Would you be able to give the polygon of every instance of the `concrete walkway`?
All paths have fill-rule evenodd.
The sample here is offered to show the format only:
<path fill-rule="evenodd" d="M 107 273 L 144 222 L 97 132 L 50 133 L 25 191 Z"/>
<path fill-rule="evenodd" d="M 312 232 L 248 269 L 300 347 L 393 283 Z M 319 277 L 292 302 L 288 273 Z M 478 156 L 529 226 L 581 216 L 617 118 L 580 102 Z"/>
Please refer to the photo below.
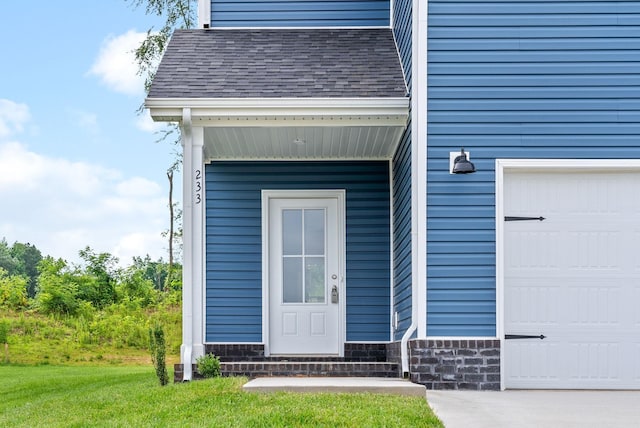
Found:
<path fill-rule="evenodd" d="M 393 378 L 351 377 L 265 377 L 251 380 L 243 386 L 244 390 L 250 392 L 264 392 L 286 391 L 295 392 L 331 392 L 354 393 L 363 392 L 393 394 L 425 397 L 426 390 L 424 386 L 415 384 L 405 380 Z"/>
<path fill-rule="evenodd" d="M 558 428 L 588 427 L 623 428 L 640 426 L 640 391 L 529 391 L 510 390 L 501 392 L 451 391 L 427 391 L 427 399 L 431 407 L 447 428 L 527 428 L 531 427 Z"/>

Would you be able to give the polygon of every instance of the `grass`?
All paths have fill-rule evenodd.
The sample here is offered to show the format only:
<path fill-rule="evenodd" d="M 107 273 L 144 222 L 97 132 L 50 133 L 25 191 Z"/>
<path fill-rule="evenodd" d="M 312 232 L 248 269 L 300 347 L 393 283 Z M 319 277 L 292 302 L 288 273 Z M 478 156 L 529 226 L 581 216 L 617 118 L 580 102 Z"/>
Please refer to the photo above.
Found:
<path fill-rule="evenodd" d="M 10 327 L 8 336 L 9 348 L 8 360 L 14 364 L 43 365 L 109 365 L 150 365 L 151 361 L 148 349 L 148 327 L 157 321 L 163 323 L 167 340 L 167 365 L 171 365 L 179 360 L 179 348 L 181 340 L 181 312 L 179 306 L 160 309 L 137 309 L 117 308 L 119 312 L 107 311 L 94 314 L 90 319 L 69 317 L 59 318 L 41 314 L 35 311 L 25 311 L 19 312 L 0 308 L 0 322 L 7 322 Z M 6 359 L 4 349 L 0 355 L 0 364 Z"/>
<path fill-rule="evenodd" d="M 443 427 L 423 398 L 373 394 L 306 394 L 284 393 L 266 394 L 246 393 L 240 390 L 245 378 L 219 378 L 160 387 L 151 367 L 22 366 L 6 365 L 0 367 L 0 426 L 13 426 L 82 427 L 87 426 L 130 427 L 161 426 L 234 427 Z"/>

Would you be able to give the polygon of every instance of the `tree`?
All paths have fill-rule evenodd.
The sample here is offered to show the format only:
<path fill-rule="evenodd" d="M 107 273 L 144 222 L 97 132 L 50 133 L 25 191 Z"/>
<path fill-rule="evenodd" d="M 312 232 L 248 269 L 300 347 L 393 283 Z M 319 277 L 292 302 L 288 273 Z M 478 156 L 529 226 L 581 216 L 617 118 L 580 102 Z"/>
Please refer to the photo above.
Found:
<path fill-rule="evenodd" d="M 116 285 L 119 272 L 117 267 L 118 259 L 108 253 L 96 253 L 88 246 L 83 250 L 79 250 L 79 255 L 86 262 L 85 271 L 85 276 L 79 284 L 79 298 L 90 302 L 97 308 L 102 308 L 117 301 Z"/>
<path fill-rule="evenodd" d="M 136 8 L 144 5 L 147 15 L 155 15 L 165 20 L 162 26 L 157 32 L 152 28 L 148 29 L 146 37 L 141 44 L 135 51 L 135 55 L 138 66 L 138 73 L 145 77 L 145 89 L 148 93 L 159 62 L 163 55 L 170 37 L 175 29 L 189 29 L 195 26 L 197 18 L 197 0 L 124 0 L 129 2 Z M 169 231 L 165 236 L 168 240 L 169 264 L 169 280 L 173 279 L 174 251 L 174 242 L 181 236 L 180 227 L 176 225 L 179 221 L 176 207 L 173 201 L 173 183 L 174 173 L 179 170 L 181 163 L 181 155 L 176 153 L 176 160 L 167 170 L 167 176 L 169 183 L 169 201 L 168 205 L 170 221 Z M 178 135 L 178 128 L 175 124 L 169 126 L 162 131 L 158 141 L 162 141 Z M 173 142 L 178 145 L 180 139 L 176 137 Z"/>
<path fill-rule="evenodd" d="M 20 263 L 20 274 L 24 275 L 28 278 L 27 291 L 29 298 L 35 298 L 38 273 L 38 265 L 42 259 L 42 255 L 39 249 L 29 243 L 24 244 L 24 243 L 15 242 L 11 249 L 11 255 Z"/>
<path fill-rule="evenodd" d="M 38 267 L 40 274 L 38 278 L 38 293 L 36 297 L 37 306 L 46 313 L 61 315 L 75 315 L 80 305 L 78 298 L 78 286 L 73 274 L 68 267 L 66 262 L 62 259 L 54 259 L 48 256 L 41 261 Z"/>
<path fill-rule="evenodd" d="M 27 278 L 20 275 L 9 275 L 5 269 L 0 268 L 0 307 L 4 306 L 11 309 L 21 309 L 27 306 L 28 302 L 27 293 Z"/>
<path fill-rule="evenodd" d="M 187 29 L 195 27 L 197 16 L 197 0 L 125 0 L 132 4 L 135 9 L 144 5 L 147 15 L 155 15 L 164 19 L 164 23 L 158 31 L 153 28 L 148 29 L 146 38 L 135 52 L 139 70 L 139 74 L 145 76 L 145 88 L 148 93 L 148 91 L 156 71 L 157 65 L 163 54 L 167 44 L 172 34 L 175 29 Z"/>
<path fill-rule="evenodd" d="M 14 256 L 5 238 L 0 241 L 0 267 L 7 271 L 11 275 L 19 273 L 20 269 L 20 262 Z"/>

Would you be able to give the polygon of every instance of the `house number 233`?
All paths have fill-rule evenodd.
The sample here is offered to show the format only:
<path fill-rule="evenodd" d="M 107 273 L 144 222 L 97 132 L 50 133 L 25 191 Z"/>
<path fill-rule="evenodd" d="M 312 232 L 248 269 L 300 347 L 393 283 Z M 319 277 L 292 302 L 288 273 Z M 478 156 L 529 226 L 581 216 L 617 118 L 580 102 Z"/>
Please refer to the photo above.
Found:
<path fill-rule="evenodd" d="M 197 169 L 199 170 L 195 170 L 195 202 L 196 204 L 200 204 L 202 200 L 202 175 L 201 170 Z"/>

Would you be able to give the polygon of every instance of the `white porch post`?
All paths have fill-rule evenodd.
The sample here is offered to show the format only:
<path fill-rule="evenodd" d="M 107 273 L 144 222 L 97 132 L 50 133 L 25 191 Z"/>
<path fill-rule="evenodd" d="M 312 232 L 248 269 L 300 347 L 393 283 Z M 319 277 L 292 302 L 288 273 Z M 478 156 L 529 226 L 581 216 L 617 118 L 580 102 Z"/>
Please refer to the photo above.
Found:
<path fill-rule="evenodd" d="M 202 127 L 192 127 L 191 116 L 191 109 L 183 108 L 182 125 L 183 167 L 183 246 L 184 250 L 183 273 L 183 310 L 181 360 L 184 369 L 183 380 L 187 381 L 192 379 L 192 364 L 196 358 L 204 354 L 203 325 L 203 264 L 203 214 L 204 198 L 203 185 L 204 181 L 203 170 L 203 154 L 204 132 Z"/>

